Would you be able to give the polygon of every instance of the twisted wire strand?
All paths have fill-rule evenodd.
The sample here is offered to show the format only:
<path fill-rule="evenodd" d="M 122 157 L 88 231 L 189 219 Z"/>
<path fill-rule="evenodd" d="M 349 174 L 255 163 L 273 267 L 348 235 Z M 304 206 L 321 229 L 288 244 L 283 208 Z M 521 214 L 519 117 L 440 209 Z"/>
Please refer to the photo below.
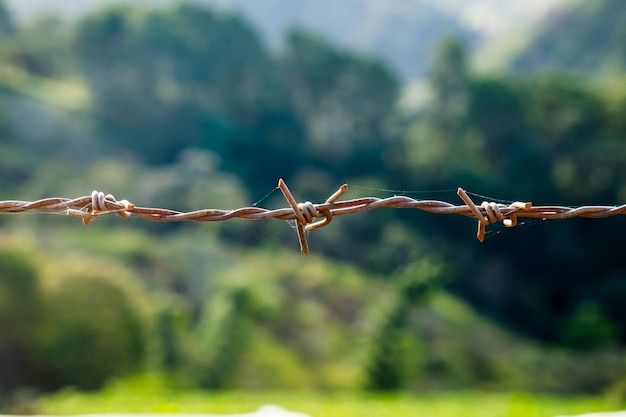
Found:
<path fill-rule="evenodd" d="M 91 195 L 72 199 L 68 198 L 46 198 L 30 202 L 15 200 L 0 201 L 0 213 L 21 213 L 29 211 L 55 212 L 82 219 L 85 225 L 99 216 L 108 213 L 115 213 L 124 218 L 134 215 L 151 221 L 162 222 L 173 222 L 190 221 L 205 222 L 224 221 L 236 218 L 247 220 L 262 220 L 271 218 L 286 221 L 295 220 L 301 251 L 305 254 L 309 254 L 306 232 L 327 226 L 335 216 L 349 215 L 385 207 L 415 209 L 437 214 L 455 214 L 475 218 L 478 222 L 477 238 L 482 242 L 484 238 L 486 226 L 500 221 L 507 227 L 515 227 L 518 218 L 536 218 L 545 220 L 564 219 L 576 217 L 601 218 L 626 214 L 626 204 L 618 206 L 582 206 L 578 207 L 556 206 L 534 206 L 529 202 L 516 202 L 505 204 L 486 201 L 477 206 L 461 187 L 456 192 L 465 204 L 457 205 L 448 202 L 433 200 L 418 200 L 405 196 L 396 196 L 385 198 L 367 197 L 338 201 L 348 189 L 347 183 L 343 185 L 323 203 L 297 203 L 284 181 L 280 178 L 278 185 L 290 207 L 271 210 L 259 207 L 245 207 L 231 210 L 215 209 L 204 209 L 186 212 L 160 208 L 139 207 L 126 200 L 117 201 L 113 195 L 95 191 Z"/>

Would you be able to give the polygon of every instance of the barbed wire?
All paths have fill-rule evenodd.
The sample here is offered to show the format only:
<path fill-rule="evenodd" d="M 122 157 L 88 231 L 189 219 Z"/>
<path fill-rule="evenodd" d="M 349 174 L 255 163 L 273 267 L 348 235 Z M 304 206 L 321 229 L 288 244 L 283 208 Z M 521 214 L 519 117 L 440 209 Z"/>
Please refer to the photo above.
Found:
<path fill-rule="evenodd" d="M 31 211 L 56 212 L 69 216 L 81 218 L 85 225 L 99 216 L 108 213 L 115 213 L 124 218 L 134 215 L 151 221 L 162 222 L 173 222 L 190 221 L 205 222 L 224 221 L 237 218 L 247 220 L 277 219 L 287 221 L 295 220 L 301 251 L 305 254 L 309 253 L 306 233 L 328 225 L 335 216 L 349 215 L 384 207 L 417 209 L 435 214 L 456 214 L 475 218 L 478 222 L 477 239 L 483 242 L 487 225 L 501 221 L 505 227 L 516 227 L 518 218 L 533 218 L 545 220 L 562 219 L 577 217 L 600 218 L 626 214 L 626 204 L 619 206 L 583 206 L 577 207 L 555 206 L 534 206 L 529 202 L 515 202 L 508 204 L 483 201 L 480 205 L 476 205 L 462 188 L 458 187 L 457 194 L 466 205 L 455 205 L 448 202 L 433 200 L 418 200 L 405 196 L 395 196 L 386 198 L 368 197 L 339 201 L 349 187 L 345 183 L 323 203 L 315 204 L 308 201 L 301 203 L 297 202 L 284 181 L 280 178 L 278 186 L 290 207 L 271 210 L 255 206 L 231 210 L 215 209 L 204 209 L 187 212 L 182 212 L 168 209 L 143 207 L 137 206 L 127 200 L 117 201 L 113 195 L 95 191 L 90 195 L 72 199 L 66 198 L 46 198 L 30 202 L 15 200 L 0 201 L 0 213 L 21 213 Z"/>

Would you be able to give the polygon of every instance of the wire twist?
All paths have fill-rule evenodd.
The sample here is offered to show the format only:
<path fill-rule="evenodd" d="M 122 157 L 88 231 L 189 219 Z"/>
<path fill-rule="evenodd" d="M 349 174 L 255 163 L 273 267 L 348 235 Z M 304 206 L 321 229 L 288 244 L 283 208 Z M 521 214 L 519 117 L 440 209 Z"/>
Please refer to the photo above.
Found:
<path fill-rule="evenodd" d="M 47 198 L 31 202 L 15 200 L 0 201 L 0 213 L 20 213 L 30 211 L 59 212 L 69 216 L 81 218 L 85 225 L 103 214 L 114 213 L 125 219 L 133 215 L 152 221 L 164 222 L 197 221 L 201 222 L 224 221 L 236 218 L 248 220 L 259 220 L 272 218 L 286 221 L 295 220 L 296 228 L 301 249 L 304 254 L 309 254 L 306 233 L 326 226 L 332 222 L 334 216 L 348 215 L 384 207 L 395 208 L 410 208 L 438 214 L 456 214 L 475 218 L 478 222 L 477 239 L 483 243 L 487 225 L 500 222 L 506 227 L 516 227 L 518 218 L 537 218 L 547 220 L 571 218 L 575 217 L 600 218 L 626 214 L 626 205 L 614 206 L 586 206 L 576 207 L 554 206 L 534 206 L 529 202 L 514 202 L 509 205 L 484 201 L 478 207 L 461 187 L 456 192 L 465 205 L 457 206 L 447 202 L 432 200 L 416 200 L 406 196 L 396 196 L 385 198 L 368 197 L 339 201 L 348 189 L 347 183 L 343 185 L 323 203 L 315 204 L 308 201 L 298 204 L 284 181 L 280 178 L 278 187 L 289 204 L 288 208 L 270 210 L 258 207 L 246 207 L 232 210 L 206 209 L 184 212 L 160 208 L 139 207 L 126 200 L 117 201 L 113 195 L 95 191 L 90 195 L 73 199 L 65 198 Z"/>

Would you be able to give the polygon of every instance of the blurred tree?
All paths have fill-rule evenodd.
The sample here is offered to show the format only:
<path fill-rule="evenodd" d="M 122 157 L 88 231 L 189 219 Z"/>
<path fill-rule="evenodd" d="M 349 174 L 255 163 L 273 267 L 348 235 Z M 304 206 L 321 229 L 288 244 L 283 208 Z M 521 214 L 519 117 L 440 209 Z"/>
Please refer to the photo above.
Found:
<path fill-rule="evenodd" d="M 438 47 L 433 71 L 430 77 L 430 83 L 434 93 L 434 97 L 431 107 L 431 116 L 432 122 L 439 130 L 448 131 L 451 136 L 459 133 L 466 119 L 468 108 L 468 102 L 469 72 L 467 60 L 467 53 L 463 44 L 455 38 L 446 38 Z"/>
<path fill-rule="evenodd" d="M 339 178 L 370 174 L 371 170 L 384 165 L 384 152 L 388 149 L 391 137 L 391 119 L 399 92 L 399 82 L 393 73 L 380 61 L 339 49 L 312 34 L 294 30 L 288 34 L 286 50 L 282 60 L 282 72 L 285 82 L 293 96 L 293 104 L 299 117 L 304 122 L 309 142 L 308 147 L 321 166 Z"/>
<path fill-rule="evenodd" d="M 17 31 L 17 28 L 9 11 L 4 0 L 0 0 L 0 37 L 5 37 L 14 35 Z"/>
<path fill-rule="evenodd" d="M 366 370 L 367 378 L 366 387 L 371 390 L 396 390 L 404 388 L 409 374 L 408 363 L 407 358 L 410 352 L 407 348 L 408 334 L 406 330 L 406 323 L 407 317 L 410 307 L 406 300 L 402 300 L 398 304 L 390 313 L 376 340 L 372 345 L 374 349 Z"/>
<path fill-rule="evenodd" d="M 546 175 L 546 161 L 540 158 L 532 138 L 525 115 L 528 101 L 523 88 L 517 84 L 515 80 L 500 79 L 493 77 L 474 77 L 468 84 L 468 106 L 466 123 L 472 135 L 482 143 L 480 151 L 486 166 L 482 168 L 481 176 L 485 176 L 486 167 L 489 171 L 489 178 L 483 178 L 484 186 L 496 193 L 501 194 L 515 184 L 519 192 L 523 192 L 523 185 L 517 181 L 520 176 L 533 176 L 523 184 L 533 184 L 534 189 L 544 183 L 540 180 Z"/>
<path fill-rule="evenodd" d="M 297 171 L 304 135 L 299 120 L 293 115 L 288 91 L 279 81 L 274 62 L 262 45 L 258 36 L 248 23 L 238 17 L 214 12 L 200 6 L 182 5 L 175 8 L 148 12 L 126 8 L 108 9 L 84 20 L 78 30 L 76 44 L 95 102 L 95 116 L 102 133 L 110 142 L 113 148 L 129 151 L 148 163 L 159 164 L 174 161 L 183 149 L 194 146 L 210 150 L 219 156 L 220 169 L 236 173 L 254 190 L 258 186 L 264 193 L 280 176 L 287 177 Z"/>
<path fill-rule="evenodd" d="M 372 344 L 372 351 L 366 365 L 366 388 L 373 390 L 398 390 L 406 387 L 409 377 L 414 376 L 415 370 L 410 368 L 412 363 L 411 358 L 414 354 L 415 346 L 410 333 L 408 320 L 412 311 L 424 303 L 433 289 L 443 284 L 443 276 L 441 267 L 428 261 L 416 261 L 400 270 L 393 278 L 397 287 L 398 297 L 394 305 L 390 310 Z"/>
<path fill-rule="evenodd" d="M 231 381 L 235 379 L 236 371 L 242 354 L 250 343 L 246 340 L 249 336 L 250 326 L 248 317 L 251 299 L 247 289 L 240 288 L 232 291 L 229 297 L 229 306 L 216 328 L 212 338 L 206 341 L 211 345 L 207 347 L 210 352 L 210 358 L 199 376 L 199 382 L 204 387 L 212 389 L 228 388 Z"/>
<path fill-rule="evenodd" d="M 0 384 L 0 392 L 30 386 L 36 384 L 38 376 L 36 359 L 34 349 L 34 343 L 41 323 L 42 315 L 37 273 L 34 266 L 25 254 L 12 250 L 0 249 L 0 330 Z"/>
<path fill-rule="evenodd" d="M 23 157 L 18 146 L 16 146 L 10 127 L 10 108 L 12 96 L 10 85 L 0 80 L 0 183 L 3 189 L 20 177 L 25 174 L 18 169 L 19 163 L 19 159 Z M 8 60 L 12 50 L 10 39 L 15 29 L 13 21 L 7 8 L 4 0 L 0 0 L 0 62 L 3 66 Z"/>
<path fill-rule="evenodd" d="M 525 48 L 511 63 L 511 67 L 521 72 L 550 70 L 555 68 L 582 73 L 589 76 L 593 76 L 622 73 L 626 68 L 626 51 L 624 47 L 626 20 L 626 4 L 620 0 L 599 0 L 592 2 L 572 2 L 558 11 L 535 32 Z"/>
<path fill-rule="evenodd" d="M 5 86 L 0 85 L 0 184 L 2 184 L 0 195 L 4 195 L 4 190 L 9 191 L 12 186 L 21 182 L 24 178 L 28 176 L 28 171 L 23 165 L 23 161 L 25 157 L 25 152 L 16 139 L 11 125 L 10 114 L 10 108 L 13 95 Z M 7 194 L 4 198 L 10 198 Z"/>
<path fill-rule="evenodd" d="M 526 79 L 477 75 L 468 69 L 462 44 L 449 39 L 441 45 L 431 81 L 434 99 L 406 136 L 408 173 L 422 181 L 421 188 L 449 188 L 462 186 L 474 191 L 489 190 L 490 195 L 575 205 L 619 202 L 620 179 L 626 156 L 620 135 L 618 105 L 609 110 L 607 99 L 576 78 L 556 73 Z M 432 239 L 434 250 L 440 253 L 454 253 L 454 259 L 469 264 L 451 288 L 482 311 L 510 327 L 547 341 L 583 348 L 605 344 L 623 333 L 623 310 L 607 297 L 608 288 L 623 290 L 616 280 L 623 279 L 624 261 L 613 251 L 618 233 L 601 224 L 592 225 L 582 220 L 507 234 L 507 245 L 493 246 L 488 253 L 481 249 L 456 244 L 454 220 L 435 218 L 427 224 L 412 224 L 421 231 L 442 238 Z M 593 309 L 580 306 L 593 305 Z"/>
<path fill-rule="evenodd" d="M 156 72 L 152 70 L 152 65 L 146 60 L 145 52 L 137 48 L 137 13 L 132 14 L 130 9 L 117 8 L 104 11 L 83 20 L 77 32 L 76 49 L 93 95 L 96 120 L 100 126 L 103 135 L 117 148 L 123 150 L 131 150 L 148 160 L 170 158 L 176 155 L 169 155 L 178 140 L 182 142 L 189 138 L 170 138 L 171 132 L 164 132 L 160 124 L 167 123 L 170 118 L 156 96 Z"/>
<path fill-rule="evenodd" d="M 75 70 L 75 57 L 70 48 L 71 32 L 71 26 L 67 24 L 59 17 L 52 15 L 42 15 L 26 25 L 21 26 L 18 34 L 15 38 L 15 46 L 10 60 L 12 64 L 32 74 L 45 77 L 59 78 Z"/>
<path fill-rule="evenodd" d="M 48 388 L 55 388 L 67 385 L 71 385 L 84 389 L 95 389 L 99 387 L 111 377 L 121 375 L 137 369 L 140 365 L 143 352 L 142 328 L 140 319 L 128 296 L 122 288 L 102 277 L 88 276 L 66 277 L 48 298 L 46 327 L 42 333 L 39 347 L 41 359 L 46 363 L 47 375 L 39 384 Z"/>
<path fill-rule="evenodd" d="M 147 12 L 125 8 L 109 9 L 87 18 L 81 23 L 76 40 L 77 50 L 85 69 L 89 84 L 94 93 L 96 117 L 103 132 L 116 147 L 125 148 L 151 163 L 172 162 L 183 148 L 194 145 L 201 145 L 218 152 L 226 158 L 232 155 L 233 141 L 242 126 L 251 126 L 259 117 L 264 103 L 268 101 L 268 83 L 266 79 L 271 75 L 271 63 L 253 30 L 238 17 L 217 14 L 199 6 L 182 5 L 173 9 Z"/>
<path fill-rule="evenodd" d="M 607 129 L 610 124 L 606 101 L 579 80 L 559 73 L 535 78 L 528 87 L 532 99 L 528 111 L 528 119 L 535 132 L 536 139 L 535 146 L 550 159 L 551 171 L 547 175 L 566 200 L 581 203 L 594 204 L 591 200 L 613 198 L 615 190 L 615 169 L 619 169 L 621 164 L 614 160 L 615 156 L 623 162 L 623 155 L 614 155 L 610 149 L 615 147 L 609 142 L 615 142 L 617 138 L 607 136 Z M 612 159 L 613 163 L 607 164 Z"/>
<path fill-rule="evenodd" d="M 176 318 L 173 312 L 167 310 L 159 311 L 156 322 L 156 331 L 160 357 L 158 359 L 158 365 L 163 368 L 171 371 L 181 365 L 181 355 L 179 343 L 180 336 L 179 336 L 175 322 Z"/>
<path fill-rule="evenodd" d="M 465 47 L 458 39 L 448 38 L 443 41 L 437 50 L 435 64 L 430 77 L 430 85 L 433 96 L 432 102 L 423 112 L 422 118 L 407 130 L 406 139 L 408 171 L 413 178 L 418 178 L 422 183 L 418 187 L 440 189 L 461 182 L 468 187 L 480 181 L 478 178 L 488 169 L 484 152 L 485 140 L 472 131 L 469 121 L 472 101 L 471 75 L 469 71 Z"/>

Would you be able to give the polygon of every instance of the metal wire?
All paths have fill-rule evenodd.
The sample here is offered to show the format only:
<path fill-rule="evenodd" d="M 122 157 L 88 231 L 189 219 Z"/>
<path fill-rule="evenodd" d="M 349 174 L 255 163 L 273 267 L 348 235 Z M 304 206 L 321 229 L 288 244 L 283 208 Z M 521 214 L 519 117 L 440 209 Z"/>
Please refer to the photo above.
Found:
<path fill-rule="evenodd" d="M 139 207 L 126 200 L 117 201 L 113 195 L 95 191 L 91 195 L 73 199 L 65 198 L 47 198 L 31 202 L 14 200 L 0 201 L 0 213 L 21 213 L 34 210 L 46 212 L 54 212 L 81 218 L 85 225 L 99 216 L 108 213 L 115 213 L 124 218 L 134 215 L 151 221 L 164 222 L 196 221 L 201 222 L 224 221 L 236 218 L 248 220 L 278 219 L 286 221 L 295 220 L 301 251 L 307 255 L 309 251 L 305 233 L 328 225 L 335 216 L 350 215 L 383 207 L 416 209 L 437 214 L 457 214 L 478 219 L 477 238 L 482 242 L 484 238 L 486 225 L 500 221 L 507 227 L 515 227 L 518 218 L 537 218 L 545 220 L 562 219 L 575 217 L 600 218 L 626 214 L 626 204 L 619 206 L 585 206 L 577 207 L 555 206 L 534 206 L 529 202 L 516 202 L 509 204 L 486 202 L 476 205 L 461 187 L 456 192 L 466 205 L 455 205 L 447 202 L 432 200 L 416 200 L 406 196 L 395 196 L 386 198 L 366 197 L 348 200 L 338 201 L 349 188 L 345 183 L 323 203 L 315 204 L 309 202 L 297 203 L 284 181 L 280 178 L 278 186 L 289 204 L 288 208 L 271 210 L 258 207 L 246 207 L 232 210 L 206 209 L 184 212 L 160 208 Z"/>

